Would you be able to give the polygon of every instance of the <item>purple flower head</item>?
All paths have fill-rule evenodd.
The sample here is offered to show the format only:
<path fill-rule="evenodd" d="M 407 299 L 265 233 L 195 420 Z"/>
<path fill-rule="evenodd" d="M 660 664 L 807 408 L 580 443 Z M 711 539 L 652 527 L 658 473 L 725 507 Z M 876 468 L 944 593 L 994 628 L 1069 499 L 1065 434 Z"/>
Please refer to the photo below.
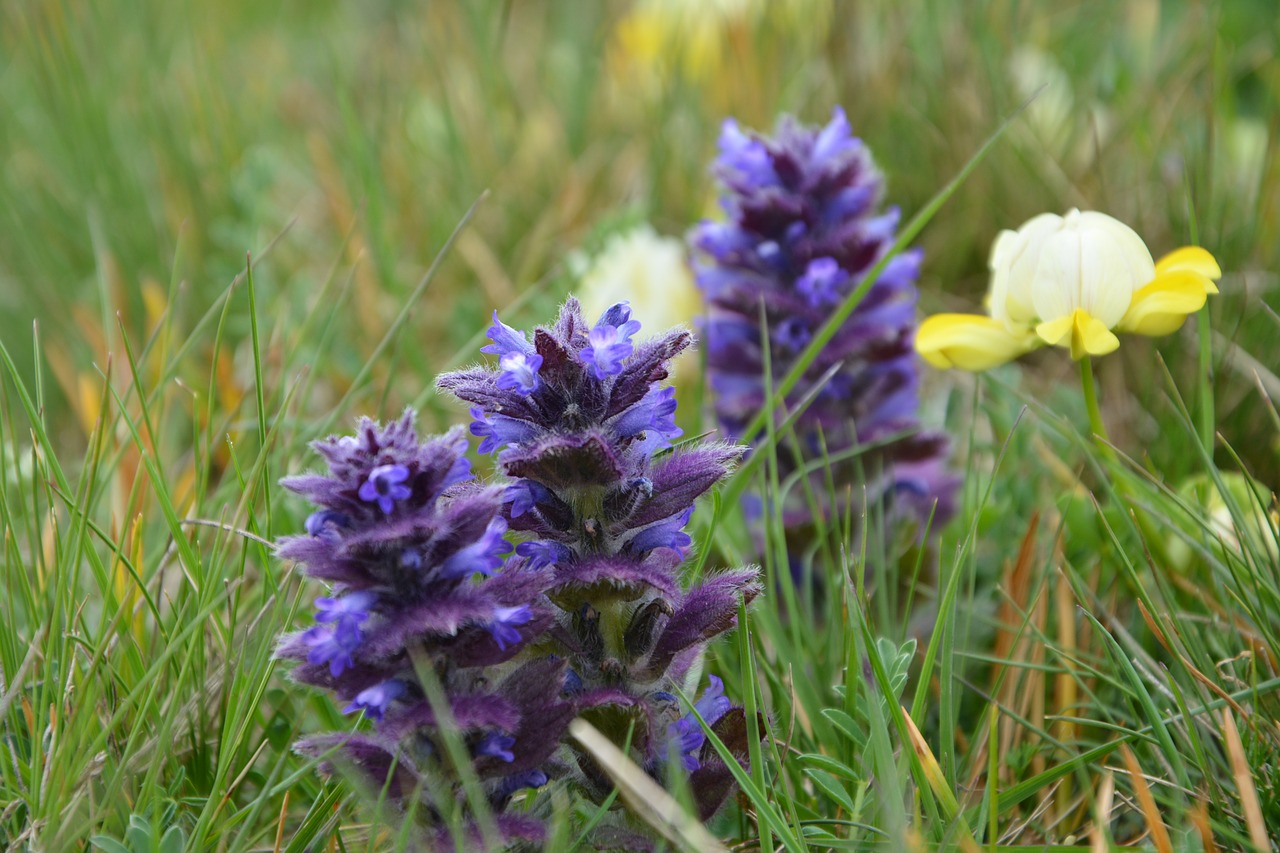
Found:
<path fill-rule="evenodd" d="M 533 617 L 531 609 L 526 605 L 522 605 L 515 607 L 499 607 L 494 610 L 492 618 L 486 627 L 501 651 L 505 651 L 508 647 L 520 643 L 523 638 L 516 627 L 529 623 Z"/>
<path fill-rule="evenodd" d="M 403 500 L 411 496 L 413 490 L 404 484 L 410 475 L 409 468 L 400 464 L 379 465 L 370 472 L 366 481 L 360 488 L 358 494 L 361 499 L 368 502 L 376 502 L 384 514 L 390 515 L 397 501 Z"/>
<path fill-rule="evenodd" d="M 734 627 L 739 606 L 759 593 L 755 569 L 714 574 L 689 588 L 680 571 L 692 539 L 685 531 L 697 499 L 730 474 L 744 448 L 697 439 L 665 452 L 679 433 L 675 392 L 664 385 L 670 360 L 692 343 L 690 333 L 678 328 L 648 339 L 634 340 L 639 328 L 625 302 L 609 308 L 593 326 L 587 323 L 576 300 L 570 298 L 554 324 L 537 328 L 531 336 L 504 332 L 511 340 L 529 341 L 541 360 L 537 386 L 526 395 L 504 379 L 504 364 L 440 376 L 438 386 L 470 404 L 486 449 L 499 448 L 498 465 L 511 482 L 504 494 L 505 513 L 519 541 L 515 558 L 493 581 L 529 576 L 549 578 L 545 600 L 557 626 L 535 642 L 516 626 L 541 624 L 540 613 L 505 600 L 481 622 L 501 650 L 552 655 L 561 662 L 553 689 L 580 710 L 615 708 L 645 729 L 635 732 L 632 748 L 648 770 L 664 776 L 654 759 L 674 715 L 674 703 L 656 698 L 684 683 L 707 643 Z M 501 725 L 493 726 L 515 738 L 513 773 L 522 760 L 521 751 L 539 739 Z M 520 423 L 518 435 L 489 443 L 501 416 Z M 590 797 L 602 797 L 599 783 L 570 769 Z M 750 164 L 755 141 L 743 141 L 743 164 Z M 731 788 L 731 780 L 716 783 L 717 803 Z"/>
<path fill-rule="evenodd" d="M 543 361 L 542 357 L 535 354 L 531 355 L 521 352 L 514 352 L 501 356 L 499 363 L 501 374 L 498 380 L 498 388 L 512 389 L 525 396 L 536 390 L 538 383 L 538 371 Z"/>
<path fill-rule="evenodd" d="M 511 551 L 512 545 L 502 537 L 507 531 L 507 523 L 500 517 L 494 517 L 489 523 L 481 538 L 459 550 L 445 560 L 440 570 L 441 576 L 453 579 L 466 577 L 478 573 L 485 575 L 492 575 L 504 562 L 502 555 Z"/>
<path fill-rule="evenodd" d="M 522 650 L 539 641 L 546 627 L 548 573 L 535 571 L 499 572 L 506 551 L 503 486 L 463 485 L 471 476 L 462 429 L 419 440 L 410 413 L 385 427 L 365 418 L 354 436 L 332 437 L 313 445 L 329 465 L 326 473 L 289 477 L 284 484 L 319 507 L 306 524 L 307 535 L 290 537 L 280 543 L 280 555 L 300 562 L 309 576 L 331 583 L 338 592 L 316 600 L 316 626 L 284 635 L 277 646 L 277 656 L 294 660 L 293 680 L 336 693 L 348 713 L 363 712 L 374 732 L 319 735 L 298 745 L 305 754 L 322 755 L 336 749 L 402 806 L 415 790 L 443 791 L 464 800 L 462 779 L 436 759 L 446 744 L 438 721 L 410 659 L 437 673 L 438 685 L 462 735 L 489 732 L 476 759 L 499 759 L 512 775 L 535 773 L 557 747 L 574 709 L 562 695 L 564 662 L 512 661 Z M 511 794 L 497 795 L 505 781 L 489 773 L 484 780 L 499 825 L 514 816 L 500 814 Z M 505 427 L 511 419 L 481 410 L 477 416 Z M 494 340 L 514 345 L 515 338 L 498 325 Z M 434 838 L 438 828 L 423 827 L 423 839 Z M 435 849 L 437 842 L 424 840 L 418 847 Z M 515 388 L 502 391 L 524 399 Z"/>
<path fill-rule="evenodd" d="M 391 703 L 405 695 L 407 689 L 405 683 L 398 679 L 390 679 L 363 690 L 357 694 L 354 700 L 343 709 L 344 713 L 354 713 L 362 710 L 368 718 L 378 721 L 382 721 Z"/>
<path fill-rule="evenodd" d="M 838 491 L 886 501 L 895 481 L 894 466 L 930 457 L 945 460 L 948 444 L 944 436 L 919 429 L 918 413 L 918 364 L 912 344 L 920 251 L 910 250 L 890 259 L 872 283 L 866 277 L 889 255 L 898 218 L 896 209 L 880 210 L 884 182 L 864 145 L 854 136 L 843 112 L 837 108 L 826 126 L 810 127 L 784 116 L 772 135 L 756 134 L 726 122 L 713 172 L 722 186 L 721 204 L 728 221 L 701 224 L 689 234 L 697 280 L 709 306 L 704 328 L 709 381 L 719 422 L 728 435 L 738 437 L 768 404 L 767 391 L 795 368 L 798 357 L 856 289 L 862 292 L 860 301 L 809 365 L 786 401 L 787 411 L 811 396 L 819 379 L 828 383 L 794 422 L 794 434 L 802 455 L 778 453 L 783 481 L 798 465 L 821 461 L 824 453 L 842 460 L 815 474 L 817 494 L 828 494 L 826 477 L 833 476 Z M 798 488 L 783 506 L 783 519 L 797 531 L 810 523 L 810 507 Z M 937 500 L 941 522 L 951 504 L 955 481 L 939 478 L 929 504 Z M 910 517 L 923 501 L 896 503 Z M 876 451 L 842 453 L 870 443 Z M 840 507 L 823 507 L 824 512 L 840 512 Z"/>
<path fill-rule="evenodd" d="M 497 758 L 507 763 L 511 763 L 515 760 L 515 756 L 511 749 L 517 743 L 515 738 L 496 731 L 490 731 L 484 735 L 475 747 L 475 755 L 480 756 L 489 756 Z"/>

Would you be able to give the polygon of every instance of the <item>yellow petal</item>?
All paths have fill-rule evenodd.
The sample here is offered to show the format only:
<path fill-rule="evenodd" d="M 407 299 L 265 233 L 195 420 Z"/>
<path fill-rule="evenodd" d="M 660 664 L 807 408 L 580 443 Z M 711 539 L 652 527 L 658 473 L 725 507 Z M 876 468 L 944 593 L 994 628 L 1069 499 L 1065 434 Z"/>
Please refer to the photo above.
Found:
<path fill-rule="evenodd" d="M 915 344 L 917 351 L 929 364 L 941 369 L 958 368 L 971 371 L 983 371 L 1007 362 L 1035 347 L 1037 343 L 1029 333 L 1021 334 L 1010 332 L 1004 323 L 986 316 L 959 314 L 940 314 L 927 318 L 917 330 Z"/>
<path fill-rule="evenodd" d="M 1036 325 L 1036 334 L 1044 341 L 1052 345 L 1069 346 L 1073 360 L 1079 360 L 1086 355 L 1106 355 L 1119 347 L 1119 340 L 1103 323 L 1082 309 L 1077 308 L 1070 314 Z"/>
<path fill-rule="evenodd" d="M 1206 293 L 1218 293 L 1217 287 L 1212 282 L 1222 277 L 1221 270 L 1217 262 L 1208 251 L 1200 247 L 1183 247 L 1164 256 L 1156 263 L 1155 272 L 1157 278 L 1166 273 L 1177 271 L 1186 271 L 1195 273 L 1207 279 Z"/>
<path fill-rule="evenodd" d="M 1205 284 L 1208 280 L 1203 274 L 1185 269 L 1177 269 L 1157 276 L 1154 280 L 1134 293 L 1129 309 L 1116 328 L 1122 331 L 1151 336 L 1167 335 L 1177 330 L 1189 314 L 1194 313 L 1203 307 L 1207 298 Z"/>

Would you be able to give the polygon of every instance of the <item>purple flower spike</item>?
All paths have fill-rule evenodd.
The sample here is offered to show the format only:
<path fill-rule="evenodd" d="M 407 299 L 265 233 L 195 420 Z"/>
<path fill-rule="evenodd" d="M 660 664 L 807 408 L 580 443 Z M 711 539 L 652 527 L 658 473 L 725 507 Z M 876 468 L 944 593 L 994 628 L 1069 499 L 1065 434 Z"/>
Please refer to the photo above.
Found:
<path fill-rule="evenodd" d="M 499 388 L 512 389 L 526 396 L 536 390 L 538 383 L 538 373 L 543 361 L 542 357 L 535 354 L 531 355 L 521 352 L 512 352 L 501 357 L 499 363 L 502 372 L 497 383 Z"/>
<path fill-rule="evenodd" d="M 521 605 L 516 607 L 499 607 L 495 609 L 491 622 L 486 627 L 501 651 L 505 651 L 508 646 L 518 644 L 522 639 L 520 632 L 516 630 L 517 626 L 525 625 L 532 619 L 533 613 L 527 605 Z"/>
<path fill-rule="evenodd" d="M 449 579 L 463 578 L 478 573 L 491 576 L 504 562 L 501 555 L 510 552 L 513 546 L 503 538 L 508 524 L 500 517 L 494 517 L 488 525 L 482 537 L 472 544 L 461 549 L 445 560 L 439 572 L 442 576 Z"/>
<path fill-rule="evenodd" d="M 307 534 L 284 539 L 278 553 L 301 563 L 309 576 L 331 583 L 337 592 L 316 600 L 316 626 L 282 636 L 275 654 L 296 661 L 291 678 L 337 694 L 346 713 L 362 712 L 373 731 L 324 734 L 305 739 L 296 746 L 301 753 L 322 758 L 321 773 L 335 772 L 327 756 L 335 749 L 404 810 L 416 790 L 466 800 L 461 773 L 437 760 L 451 736 L 475 737 L 489 731 L 475 759 L 500 836 L 519 823 L 519 838 L 536 839 L 543 833 L 536 819 L 504 813 L 512 792 L 526 782 L 547 781 L 541 767 L 554 754 L 575 711 L 570 698 L 561 695 L 566 663 L 551 658 L 515 659 L 554 623 L 546 595 L 550 573 L 521 569 L 499 573 L 506 551 L 503 487 L 463 483 L 471 478 L 463 429 L 419 440 L 410 411 L 403 418 L 384 426 L 363 418 L 355 435 L 327 438 L 312 445 L 329 465 L 326 473 L 288 477 L 283 484 L 319 506 L 306 523 Z M 448 832 L 432 809 L 423 809 L 412 849 L 441 849 Z M 458 730 L 444 733 L 417 673 L 432 670 Z M 516 419 L 478 409 L 477 418 L 496 427 L 501 442 Z M 499 324 L 490 332 L 497 345 L 519 347 L 524 338 Z M 506 770 L 505 778 L 494 772 L 495 762 Z M 503 392 L 524 399 L 515 388 Z"/>
<path fill-rule="evenodd" d="M 866 287 L 862 299 L 808 367 L 786 401 L 786 411 L 810 396 L 812 401 L 794 423 L 797 453 L 779 452 L 780 479 L 785 481 L 798 465 L 843 458 L 813 474 L 815 494 L 829 495 L 828 478 L 834 479 L 837 494 L 865 495 L 889 509 L 888 518 L 922 524 L 937 503 L 936 525 L 946 520 L 952 510 L 957 479 L 945 473 L 948 442 L 943 434 L 921 430 L 918 419 L 919 368 L 912 344 L 920 250 L 910 250 L 891 258 L 868 288 L 865 279 L 891 250 L 898 218 L 897 209 L 880 210 L 884 182 L 863 143 L 854 137 L 844 112 L 837 109 L 825 127 L 810 127 L 784 116 L 771 136 L 746 131 L 727 121 L 712 170 L 722 186 L 721 204 L 728 221 L 702 223 L 690 233 L 696 277 L 709 306 L 705 323 L 708 380 L 721 426 L 729 436 L 739 436 L 768 403 L 766 390 L 791 372 L 816 333 L 857 288 Z M 924 460 L 934 461 L 927 498 L 897 499 L 898 468 Z M 797 487 L 783 502 L 783 519 L 795 539 L 811 527 L 811 506 Z M 844 513 L 845 506 L 820 506 L 827 518 Z M 874 443 L 875 451 L 845 453 Z"/>
<path fill-rule="evenodd" d="M 370 472 L 366 481 L 360 488 L 358 494 L 361 499 L 368 502 L 376 502 L 384 514 L 390 515 L 397 501 L 403 500 L 411 496 L 412 490 L 404 484 L 411 474 L 406 466 L 398 464 L 379 465 Z"/>
<path fill-rule="evenodd" d="M 504 447 L 497 457 L 501 470 L 513 481 L 504 494 L 505 513 L 520 541 L 508 566 L 492 582 L 511 581 L 523 577 L 548 578 L 547 599 L 555 627 L 536 641 L 516 626 L 543 624 L 542 614 L 506 601 L 482 622 L 500 652 L 520 644 L 507 655 L 550 654 L 562 664 L 554 683 L 556 693 L 578 710 L 614 708 L 638 725 L 632 741 L 633 758 L 657 778 L 666 779 L 667 730 L 680 716 L 672 696 L 710 641 L 734 627 L 739 606 L 759 593 L 755 568 L 717 573 L 690 587 L 680 575 L 692 539 L 685 531 L 697 499 L 730 474 L 744 448 L 697 439 L 660 455 L 680 433 L 674 389 L 663 386 L 669 362 L 691 343 L 691 334 L 678 328 L 646 340 L 632 340 L 640 327 L 625 302 L 612 306 L 590 327 L 576 300 L 569 298 L 554 325 L 539 328 L 531 335 L 541 362 L 536 388 L 526 394 L 508 378 L 508 364 L 443 375 L 437 385 L 472 405 L 473 432 L 484 437 L 483 451 Z M 732 776 L 722 764 L 706 789 L 692 785 L 702 816 L 711 814 L 732 789 Z M 525 747 L 538 741 L 539 720 L 522 718 L 519 730 L 495 725 L 517 739 L 512 774 L 499 790 L 514 790 Z M 579 760 L 567 773 L 598 803 L 605 790 Z M 764 147 L 743 135 L 740 155 L 745 168 L 755 168 L 754 152 Z M 500 417 L 515 420 L 521 426 L 501 438 Z M 745 756 L 745 744 L 734 742 L 735 756 Z M 512 331 L 504 336 L 523 342 L 525 334 Z M 540 785 L 546 777 L 538 773 L 529 784 Z"/>
<path fill-rule="evenodd" d="M 378 721 L 382 721 L 391 703 L 406 694 L 406 686 L 404 682 L 397 679 L 391 679 L 375 685 L 358 693 L 353 701 L 343 709 L 344 713 L 354 713 L 362 710 L 368 718 Z"/>
<path fill-rule="evenodd" d="M 485 734 L 476 747 L 476 756 L 489 756 L 497 758 L 507 763 L 511 763 L 515 760 L 515 756 L 511 749 L 516 743 L 516 738 L 492 731 Z"/>

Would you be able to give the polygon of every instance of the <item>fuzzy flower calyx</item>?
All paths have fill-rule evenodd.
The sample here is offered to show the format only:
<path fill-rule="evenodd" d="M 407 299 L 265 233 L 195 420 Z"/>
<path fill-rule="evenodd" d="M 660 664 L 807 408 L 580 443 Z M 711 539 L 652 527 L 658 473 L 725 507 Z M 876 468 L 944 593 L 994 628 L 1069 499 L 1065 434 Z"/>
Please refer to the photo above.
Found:
<path fill-rule="evenodd" d="M 1176 332 L 1187 316 L 1204 307 L 1208 295 L 1218 293 L 1215 283 L 1222 270 L 1209 252 L 1197 247 L 1183 247 L 1155 262 L 1141 238 L 1128 226 L 1101 212 L 1071 210 L 1064 216 L 1040 214 L 1015 231 L 1002 231 L 991 251 L 990 315 L 942 314 L 928 318 L 917 333 L 916 348 L 932 366 L 977 371 L 989 369 L 1046 344 L 1069 348 L 1073 359 L 1109 354 L 1120 346 L 1115 331 L 1156 337 Z"/>

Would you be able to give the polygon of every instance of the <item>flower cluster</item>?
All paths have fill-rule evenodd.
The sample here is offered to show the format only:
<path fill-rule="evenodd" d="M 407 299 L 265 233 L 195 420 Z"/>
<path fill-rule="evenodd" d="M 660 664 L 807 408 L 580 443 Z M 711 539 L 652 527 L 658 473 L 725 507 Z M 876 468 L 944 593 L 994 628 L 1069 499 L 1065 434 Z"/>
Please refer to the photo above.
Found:
<path fill-rule="evenodd" d="M 354 436 L 332 437 L 312 445 L 328 464 L 328 473 L 288 477 L 282 484 L 319 507 L 306 521 L 306 534 L 284 539 L 278 553 L 305 564 L 307 575 L 334 585 L 333 596 L 316 599 L 315 626 L 283 637 L 277 654 L 298 661 L 293 679 L 333 691 L 349 713 L 362 713 L 375 724 L 371 733 L 322 735 L 299 743 L 300 752 L 356 766 L 377 790 L 386 784 L 391 797 L 399 802 L 415 793 L 424 799 L 420 809 L 440 827 L 462 807 L 462 788 L 448 770 L 440 718 L 446 711 L 471 755 L 504 841 L 539 839 L 541 824 L 521 814 L 500 814 L 515 791 L 547 782 L 544 766 L 556 748 L 574 710 L 561 694 L 565 662 L 542 656 L 520 664 L 511 660 L 550 626 L 554 617 L 542 594 L 550 575 L 531 566 L 504 568 L 507 524 L 502 515 L 503 488 L 478 486 L 472 479 L 462 429 L 419 441 L 411 412 L 384 427 L 364 418 Z M 510 375 L 539 367 L 512 362 Z"/>
<path fill-rule="evenodd" d="M 594 325 L 586 323 L 577 300 L 569 299 L 554 326 L 535 330 L 532 339 L 494 318 L 485 352 L 498 356 L 498 369 L 476 368 L 441 376 L 439 386 L 472 405 L 472 432 L 483 439 L 481 451 L 496 452 L 501 469 L 511 480 L 504 510 L 512 531 L 524 536 L 508 571 L 547 571 L 552 576 L 546 594 L 560 613 L 540 646 L 568 663 L 566 692 L 581 715 L 621 746 L 629 741 L 634 759 L 659 780 L 677 768 L 687 773 L 703 816 L 713 813 L 732 789 L 732 776 L 691 718 L 681 716 L 675 692 L 693 688 L 706 642 L 735 626 L 738 605 L 759 593 L 755 568 L 714 573 L 692 588 L 683 589 L 679 570 L 692 544 L 685 528 L 695 500 L 729 474 L 743 448 L 713 441 L 671 445 L 679 435 L 672 388 L 662 386 L 670 360 L 691 344 L 691 335 L 680 328 L 641 342 L 634 339 L 640 327 L 625 303 L 608 308 Z M 697 706 L 725 743 L 745 762 L 747 744 L 741 709 L 731 709 L 715 683 Z M 574 753 L 568 771 L 587 795 L 601 801 L 613 787 L 603 772 L 586 753 Z"/>
<path fill-rule="evenodd" d="M 1222 272 L 1214 258 L 1201 247 L 1183 247 L 1155 262 L 1141 238 L 1128 226 L 1101 212 L 1071 210 L 1064 216 L 1040 214 L 1015 231 L 1001 231 L 991 251 L 990 315 L 944 314 L 932 316 L 922 324 L 915 343 L 921 355 L 936 367 L 983 371 L 1047 344 L 1069 347 L 1073 359 L 1108 354 L 1120 346 L 1114 331 L 1161 337 L 1179 329 L 1187 316 L 1202 309 Z"/>
<path fill-rule="evenodd" d="M 766 391 L 791 371 L 816 333 L 891 248 L 899 211 L 878 212 L 883 182 L 862 142 L 854 137 L 840 109 L 825 127 L 807 127 L 785 116 L 772 138 L 746 133 L 731 119 L 724 124 L 713 172 L 725 189 L 720 200 L 728 221 L 704 222 L 691 233 L 697 281 L 708 303 L 705 331 L 708 373 L 719 420 L 728 434 L 736 437 L 767 404 Z M 892 257 L 832 339 L 815 356 L 787 401 L 788 410 L 811 398 L 795 427 L 795 446 L 778 448 L 783 477 L 800 465 L 830 460 L 837 487 L 889 502 L 897 516 L 924 522 L 936 506 L 935 524 L 952 514 L 956 481 L 944 465 L 949 443 L 944 435 L 918 428 L 919 375 L 912 344 L 920 251 L 911 250 Z M 808 510 L 787 504 L 783 514 L 790 524 L 803 524 Z M 829 490 L 821 482 L 814 490 L 821 495 Z"/>

